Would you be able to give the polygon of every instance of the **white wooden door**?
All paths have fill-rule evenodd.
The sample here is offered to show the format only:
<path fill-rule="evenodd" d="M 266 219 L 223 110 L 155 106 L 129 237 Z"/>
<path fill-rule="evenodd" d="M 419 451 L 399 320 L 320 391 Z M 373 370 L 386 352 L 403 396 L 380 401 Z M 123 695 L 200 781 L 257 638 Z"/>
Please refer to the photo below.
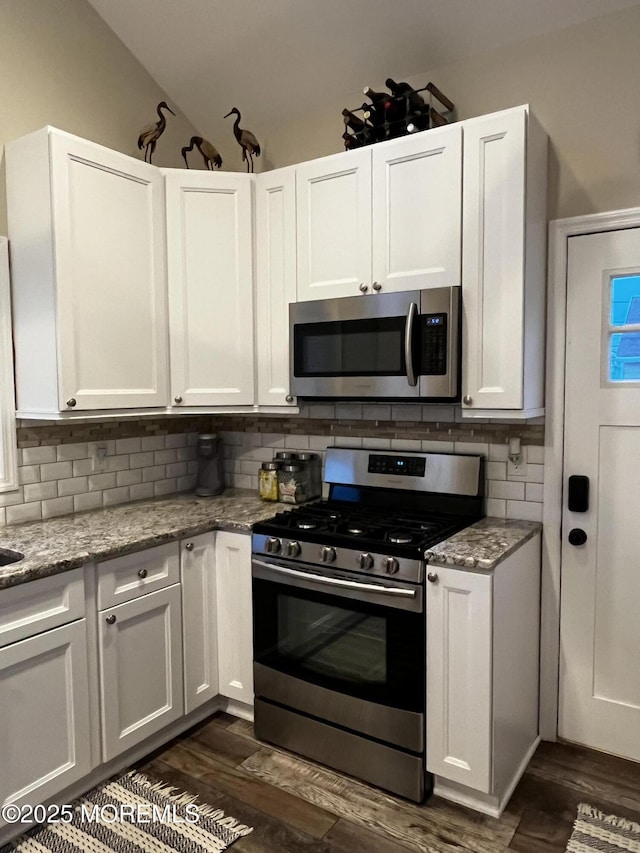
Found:
<path fill-rule="evenodd" d="M 462 263 L 463 329 L 463 369 L 462 384 L 463 406 L 482 409 L 521 409 L 523 405 L 525 224 L 526 136 L 526 111 L 522 108 L 516 108 L 464 123 L 463 251 Z"/>
<path fill-rule="evenodd" d="M 492 792 L 492 576 L 429 564 L 429 571 L 438 581 L 426 583 L 427 655 L 427 769 L 436 775 L 485 793 Z"/>
<path fill-rule="evenodd" d="M 565 397 L 565 446 L 562 568 L 559 733 L 561 737 L 640 761 L 640 620 L 637 613 L 640 596 L 638 500 L 640 483 L 640 228 L 568 238 L 567 341 Z M 568 510 L 567 478 L 575 474 L 589 477 L 589 507 L 587 513 Z M 583 530 L 588 537 L 584 544 L 572 545 L 568 538 L 571 530 Z"/>
<path fill-rule="evenodd" d="M 255 175 L 256 209 L 256 354 L 258 380 L 257 403 L 261 406 L 292 406 L 297 402 L 290 394 L 289 342 L 289 304 L 296 301 L 296 198 L 295 167 L 289 167 Z"/>
<path fill-rule="evenodd" d="M 167 236 L 171 361 L 171 402 L 177 406 L 202 405 L 253 405 L 254 395 L 252 222 L 251 179 L 250 175 L 184 170 L 166 170 L 165 174 L 167 202 Z"/>
<path fill-rule="evenodd" d="M 61 411 L 88 409 L 167 406 L 168 343 L 167 332 L 164 205 L 163 179 L 156 167 L 63 133 L 51 132 L 50 141 L 53 219 L 57 292 L 57 340 L 59 356 L 59 405 Z"/>
<path fill-rule="evenodd" d="M 359 149 L 299 165 L 296 170 L 297 186 L 297 262 L 298 274 L 297 301 L 359 295 L 361 284 L 371 290 L 371 153 L 369 149 Z"/>
<path fill-rule="evenodd" d="M 251 536 L 222 531 L 216 534 L 216 572 L 218 620 L 219 677 L 221 695 L 253 706 L 253 643 L 251 557 Z"/>
<path fill-rule="evenodd" d="M 86 622 L 82 619 L 15 643 L 0 649 L 0 767 L 0 804 L 35 805 L 43 802 L 91 771 Z M 0 818 L 0 828 L 5 824 Z"/>
<path fill-rule="evenodd" d="M 372 148 L 373 168 L 372 208 L 373 212 L 372 241 L 372 276 L 382 292 L 412 290 L 461 284 L 462 128 L 458 124 L 406 137 Z"/>
<path fill-rule="evenodd" d="M 182 541 L 180 555 L 182 591 L 183 644 L 185 715 L 218 694 L 218 664 L 215 567 L 215 533 L 207 533 Z"/>
<path fill-rule="evenodd" d="M 177 584 L 99 612 L 100 687 L 102 714 L 103 760 L 108 761 L 163 728 L 183 715 L 182 631 L 180 585 Z"/>

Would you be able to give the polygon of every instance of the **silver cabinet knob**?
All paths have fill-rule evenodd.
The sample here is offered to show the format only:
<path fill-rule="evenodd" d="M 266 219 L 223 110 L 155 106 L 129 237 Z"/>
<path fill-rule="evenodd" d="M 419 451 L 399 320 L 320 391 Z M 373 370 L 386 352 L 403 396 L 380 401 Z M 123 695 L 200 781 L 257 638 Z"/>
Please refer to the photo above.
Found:
<path fill-rule="evenodd" d="M 280 552 L 282 545 L 281 540 L 275 537 L 269 537 L 266 542 L 266 552 L 272 554 L 276 554 Z"/>
<path fill-rule="evenodd" d="M 291 403 L 294 401 L 294 397 L 290 394 L 288 394 L 285 399 L 287 403 Z"/>
<path fill-rule="evenodd" d="M 178 395 L 179 396 L 174 397 L 174 402 L 177 404 L 181 404 L 183 401 L 183 397 Z"/>
<path fill-rule="evenodd" d="M 379 282 L 375 281 L 374 281 L 372 285 L 374 291 L 378 292 L 382 289 L 382 285 Z"/>
<path fill-rule="evenodd" d="M 396 574 L 399 570 L 399 565 L 398 560 L 394 557 L 387 557 L 382 560 L 382 565 L 387 574 Z"/>
<path fill-rule="evenodd" d="M 359 289 L 362 293 L 366 293 L 368 290 L 368 285 L 363 282 L 359 285 Z"/>
<path fill-rule="evenodd" d="M 107 617 L 106 616 L 106 620 L 107 624 L 112 625 L 116 622 L 116 615 L 111 615 Z"/>
<path fill-rule="evenodd" d="M 357 556 L 357 562 L 359 567 L 363 570 L 368 570 L 372 568 L 374 561 L 372 555 L 368 553 L 362 553 Z"/>
<path fill-rule="evenodd" d="M 321 559 L 323 563 L 330 563 L 335 561 L 336 557 L 336 553 L 335 548 L 330 546 L 326 546 L 321 549 L 320 554 Z"/>
<path fill-rule="evenodd" d="M 148 574 L 148 572 L 146 568 L 141 568 L 138 572 L 138 577 L 142 579 L 146 578 Z"/>
<path fill-rule="evenodd" d="M 76 399 L 72 397 L 66 402 L 67 407 L 71 408 L 75 407 L 77 403 Z"/>
<path fill-rule="evenodd" d="M 193 551 L 194 547 L 194 543 L 190 542 L 187 542 L 185 546 L 186 550 L 190 552 Z"/>
<path fill-rule="evenodd" d="M 472 397 L 466 394 L 463 398 L 463 403 L 466 405 L 471 405 L 473 401 Z"/>
<path fill-rule="evenodd" d="M 429 572 L 427 575 L 427 580 L 431 583 L 437 583 L 439 579 L 437 573 Z"/>

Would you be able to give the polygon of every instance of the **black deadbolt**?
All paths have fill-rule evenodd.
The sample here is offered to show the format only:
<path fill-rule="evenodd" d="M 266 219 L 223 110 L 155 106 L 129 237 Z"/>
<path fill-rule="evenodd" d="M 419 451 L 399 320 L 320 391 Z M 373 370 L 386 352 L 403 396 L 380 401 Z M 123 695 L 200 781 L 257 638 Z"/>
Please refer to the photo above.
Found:
<path fill-rule="evenodd" d="M 586 543 L 588 537 L 585 531 L 579 528 L 574 528 L 569 532 L 568 536 L 568 540 L 571 545 L 576 546 L 580 546 Z"/>
<path fill-rule="evenodd" d="M 571 475 L 568 479 L 568 510 L 574 512 L 587 512 L 589 508 L 589 477 L 582 475 Z"/>

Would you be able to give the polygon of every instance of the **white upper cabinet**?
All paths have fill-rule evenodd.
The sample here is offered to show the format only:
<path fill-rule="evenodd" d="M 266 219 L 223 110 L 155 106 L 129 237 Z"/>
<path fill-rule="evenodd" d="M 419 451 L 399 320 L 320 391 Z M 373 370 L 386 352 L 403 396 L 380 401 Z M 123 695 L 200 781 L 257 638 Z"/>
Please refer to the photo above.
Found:
<path fill-rule="evenodd" d="M 0 492 L 16 489 L 18 485 L 16 428 L 15 416 L 13 355 L 11 321 L 10 286 L 8 256 L 8 240 L 0 236 Z"/>
<path fill-rule="evenodd" d="M 6 146 L 8 218 L 11 249 L 18 414 L 35 417 L 82 410 L 159 407 L 167 404 L 167 340 L 163 181 L 157 168 L 52 128 L 45 128 Z"/>
<path fill-rule="evenodd" d="M 298 206 L 298 284 L 297 297 L 299 301 L 460 284 L 460 252 L 462 157 L 462 130 L 458 124 L 302 164 L 297 169 Z"/>
<path fill-rule="evenodd" d="M 462 285 L 463 291 L 463 355 L 462 404 L 464 417 L 504 416 L 511 418 L 543 415 L 544 324 L 545 286 L 547 137 L 526 107 L 518 107 L 464 122 L 464 164 Z"/>
<path fill-rule="evenodd" d="M 295 399 L 290 395 L 289 346 L 289 304 L 296 301 L 296 167 L 289 167 L 255 175 L 256 252 L 256 340 L 257 402 L 258 406 L 295 406 Z"/>
<path fill-rule="evenodd" d="M 297 299 L 301 301 L 357 295 L 360 287 L 368 287 L 371 283 L 371 152 L 368 148 L 343 153 L 302 164 L 297 167 L 297 230 L 298 268 Z"/>
<path fill-rule="evenodd" d="M 171 355 L 171 401 L 174 406 L 252 405 L 254 401 L 252 223 L 251 177 L 245 174 L 182 170 L 164 170 L 167 200 L 167 246 Z"/>
<path fill-rule="evenodd" d="M 462 129 L 459 124 L 401 138 L 372 148 L 373 172 L 372 215 L 373 219 L 372 266 L 372 286 L 375 291 L 379 285 L 383 292 L 422 289 L 460 284 L 461 247 Z"/>

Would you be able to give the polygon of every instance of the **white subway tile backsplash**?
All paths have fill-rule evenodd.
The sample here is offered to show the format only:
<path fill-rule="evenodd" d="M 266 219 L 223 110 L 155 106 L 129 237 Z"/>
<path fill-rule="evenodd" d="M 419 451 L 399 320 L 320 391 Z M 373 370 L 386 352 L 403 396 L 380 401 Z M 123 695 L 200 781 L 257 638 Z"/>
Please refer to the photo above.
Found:
<path fill-rule="evenodd" d="M 508 457 L 508 447 L 506 443 L 496 444 L 492 442 L 489 446 L 489 459 L 493 461 L 499 461 L 506 462 Z"/>
<path fill-rule="evenodd" d="M 177 480 L 177 488 L 178 492 L 191 491 L 195 489 L 196 481 L 196 477 L 187 475 L 188 476 L 178 477 Z"/>
<path fill-rule="evenodd" d="M 164 465 L 177 462 L 177 449 L 166 449 L 164 450 L 154 452 L 154 465 Z"/>
<path fill-rule="evenodd" d="M 58 496 L 57 481 L 53 481 L 51 482 L 38 483 L 25 485 L 24 490 L 24 499 L 25 503 L 54 498 Z"/>
<path fill-rule="evenodd" d="M 74 495 L 88 492 L 88 478 L 85 476 L 80 476 L 67 479 L 62 479 L 57 482 L 58 488 L 58 495 L 61 496 Z"/>
<path fill-rule="evenodd" d="M 236 474 L 234 477 L 233 482 L 235 488 L 252 488 L 252 477 L 248 475 Z"/>
<path fill-rule="evenodd" d="M 186 434 L 181 434 L 170 434 L 165 436 L 165 447 L 168 449 L 174 449 L 186 447 L 187 442 L 187 438 Z"/>
<path fill-rule="evenodd" d="M 363 408 L 362 404 L 336 404 L 335 409 L 335 417 L 340 420 L 358 420 L 363 419 Z"/>
<path fill-rule="evenodd" d="M 285 448 L 293 450 L 305 451 L 309 449 L 309 439 L 308 435 L 289 435 L 285 437 Z"/>
<path fill-rule="evenodd" d="M 5 508 L 0 508 L 0 527 L 4 526 L 6 523 L 6 512 Z"/>
<path fill-rule="evenodd" d="M 125 486 L 126 487 L 119 487 L 111 489 L 107 489 L 103 491 L 103 504 L 105 507 L 128 502 L 130 499 L 130 488 Z"/>
<path fill-rule="evenodd" d="M 543 494 L 544 488 L 543 484 L 527 482 L 525 485 L 525 497 L 526 501 L 543 502 Z"/>
<path fill-rule="evenodd" d="M 117 487 L 131 486 L 132 485 L 142 483 L 142 469 L 135 469 L 119 471 L 116 474 L 116 483 Z"/>
<path fill-rule="evenodd" d="M 82 459 L 73 461 L 72 466 L 72 471 L 73 477 L 86 476 L 93 473 L 93 459 Z"/>
<path fill-rule="evenodd" d="M 479 442 L 456 441 L 454 444 L 455 453 L 471 455 L 474 454 L 479 454 L 486 457 L 488 456 L 489 445 L 487 443 Z"/>
<path fill-rule="evenodd" d="M 507 476 L 506 466 L 506 462 L 489 461 L 486 465 L 486 475 L 488 480 L 506 480 Z"/>
<path fill-rule="evenodd" d="M 165 465 L 156 465 L 151 467 L 143 469 L 143 482 L 151 482 L 160 480 L 165 479 Z"/>
<path fill-rule="evenodd" d="M 154 463 L 154 451 L 146 451 L 139 453 L 131 454 L 129 458 L 130 466 L 132 468 L 142 468 L 152 466 Z"/>
<path fill-rule="evenodd" d="M 309 448 L 311 451 L 320 452 L 325 451 L 327 447 L 332 447 L 335 440 L 333 436 L 309 436 Z"/>
<path fill-rule="evenodd" d="M 392 443 L 391 439 L 387 438 L 364 437 L 362 440 L 362 447 L 366 449 L 384 449 L 388 450 L 391 449 Z"/>
<path fill-rule="evenodd" d="M 336 417 L 335 406 L 331 404 L 313 404 L 306 407 L 308 417 L 316 419 L 330 419 L 332 420 Z"/>
<path fill-rule="evenodd" d="M 363 404 L 362 408 L 363 414 L 363 419 L 368 420 L 382 420 L 387 421 L 391 419 L 391 406 L 383 404 Z"/>
<path fill-rule="evenodd" d="M 59 462 L 47 464 L 41 464 L 40 469 L 41 481 L 55 480 L 59 479 L 72 477 L 73 473 L 72 461 L 65 461 L 63 462 Z"/>
<path fill-rule="evenodd" d="M 540 483 L 544 483 L 544 465 L 540 464 L 527 464 L 527 482 Z"/>
<path fill-rule="evenodd" d="M 261 433 L 261 442 L 262 446 L 269 447 L 276 449 L 284 449 L 285 443 L 285 438 L 284 434 L 278 433 Z"/>
<path fill-rule="evenodd" d="M 452 453 L 454 450 L 454 441 L 421 440 L 421 442 L 421 448 L 423 452 L 434 453 Z"/>
<path fill-rule="evenodd" d="M 493 517 L 504 518 L 506 515 L 506 501 L 503 499 L 487 498 L 486 503 L 486 514 Z"/>
<path fill-rule="evenodd" d="M 111 472 L 116 472 L 129 469 L 130 465 L 130 456 L 126 454 L 124 455 L 115 455 L 106 459 L 106 471 Z"/>
<path fill-rule="evenodd" d="M 421 440 L 417 439 L 400 439 L 396 438 L 391 440 L 391 449 L 397 451 L 421 451 L 422 449 Z"/>
<path fill-rule="evenodd" d="M 455 407 L 452 405 L 444 405 L 426 404 L 422 406 L 422 420 L 425 422 L 436 422 L 453 423 L 455 419 Z"/>
<path fill-rule="evenodd" d="M 130 497 L 132 501 L 152 498 L 154 494 L 153 482 L 149 482 L 130 486 Z"/>
<path fill-rule="evenodd" d="M 87 443 L 74 443 L 72 444 L 62 444 L 57 447 L 57 461 L 71 461 L 86 458 L 88 454 L 87 451 Z"/>
<path fill-rule="evenodd" d="M 141 447 L 142 451 L 156 451 L 164 449 L 164 436 L 149 436 L 142 438 L 141 443 Z"/>
<path fill-rule="evenodd" d="M 195 459 L 196 455 L 195 447 L 186 447 L 180 447 L 176 449 L 177 461 L 187 461 Z M 224 441 L 223 444 L 225 453 L 231 450 Z"/>
<path fill-rule="evenodd" d="M 142 448 L 141 444 L 143 440 L 139 437 L 132 437 L 134 438 L 116 439 L 116 446 L 115 450 L 116 454 L 129 454 L 141 452 Z"/>
<path fill-rule="evenodd" d="M 22 452 L 23 463 L 26 465 L 31 465 L 55 462 L 57 458 L 55 446 L 41 446 L 39 447 L 26 447 L 22 449 L 23 453 Z"/>
<path fill-rule="evenodd" d="M 488 486 L 488 496 L 492 498 L 499 498 L 511 501 L 523 501 L 525 494 L 525 484 L 521 482 L 501 481 L 489 481 Z"/>
<path fill-rule="evenodd" d="M 60 497 L 49 500 L 42 501 L 42 515 L 43 519 L 54 517 L 67 514 L 73 512 L 73 497 L 70 496 L 66 497 Z"/>
<path fill-rule="evenodd" d="M 187 462 L 176 462 L 166 465 L 166 474 L 167 478 L 175 478 L 187 475 Z"/>
<path fill-rule="evenodd" d="M 537 502 L 519 501 L 507 500 L 507 517 L 517 519 L 542 522 L 542 518 L 543 504 Z"/>
<path fill-rule="evenodd" d="M 40 469 L 39 465 L 31 465 L 29 466 L 23 466 L 18 468 L 19 482 L 21 484 L 35 483 L 40 481 Z"/>
<path fill-rule="evenodd" d="M 359 437 L 353 436 L 336 436 L 335 441 L 335 446 L 339 447 L 352 448 L 358 448 L 362 447 L 362 443 L 363 439 Z"/>
<path fill-rule="evenodd" d="M 116 484 L 116 473 L 109 472 L 105 473 L 94 474 L 88 477 L 88 483 L 89 491 L 101 490 L 104 489 L 115 488 Z"/>
<path fill-rule="evenodd" d="M 527 445 L 527 459 L 528 463 L 533 464 L 544 464 L 544 447 L 535 445 Z"/>
<path fill-rule="evenodd" d="M 39 521 L 42 517 L 42 505 L 39 501 L 34 503 L 24 504 L 8 507 L 6 508 L 6 524 L 17 524 L 32 521 Z M 5 510 L 0 510 L 0 513 L 4 513 Z M 0 521 L 3 519 L 0 515 Z"/>
<path fill-rule="evenodd" d="M 175 493 L 177 490 L 177 482 L 175 478 L 168 478 L 154 482 L 154 495 L 157 497 Z"/>
<path fill-rule="evenodd" d="M 16 490 L 0 493 L 0 507 L 8 507 L 24 503 L 24 498 L 23 487 L 20 487 Z"/>
<path fill-rule="evenodd" d="M 98 454 L 98 450 L 104 448 L 107 456 L 111 456 L 115 455 L 115 440 L 109 439 L 92 442 L 87 442 L 87 456 L 94 459 Z"/>
<path fill-rule="evenodd" d="M 392 405 L 391 414 L 393 421 L 422 421 L 422 406 L 418 404 L 406 404 L 404 405 Z"/>
<path fill-rule="evenodd" d="M 102 491 L 94 491 L 96 492 L 77 494 L 73 496 L 73 504 L 74 512 L 80 512 L 88 510 L 93 510 L 102 507 Z"/>

